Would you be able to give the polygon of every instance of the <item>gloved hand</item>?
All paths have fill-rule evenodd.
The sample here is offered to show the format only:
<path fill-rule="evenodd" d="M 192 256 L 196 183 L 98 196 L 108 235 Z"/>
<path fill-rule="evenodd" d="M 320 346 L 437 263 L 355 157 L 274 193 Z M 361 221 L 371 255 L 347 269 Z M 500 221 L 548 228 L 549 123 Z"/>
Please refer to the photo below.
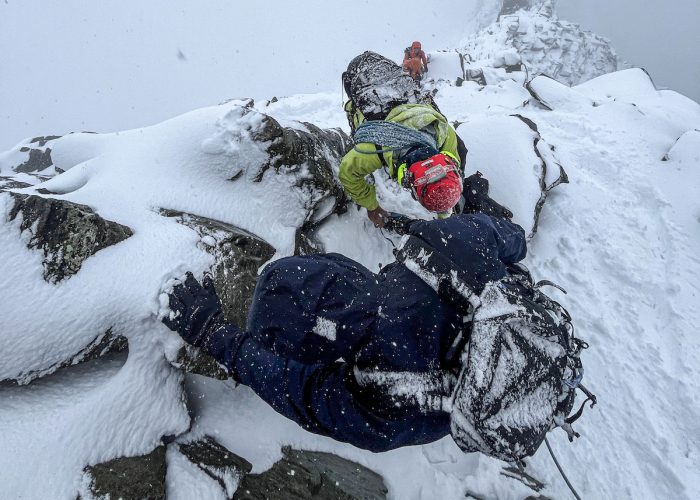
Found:
<path fill-rule="evenodd" d="M 213 281 L 209 275 L 205 276 L 202 285 L 196 280 L 191 272 L 187 272 L 185 281 L 175 286 L 169 296 L 169 305 L 172 313 L 163 317 L 162 322 L 172 330 L 177 332 L 187 343 L 199 347 L 205 342 L 209 334 L 224 322 L 220 302 L 215 290 Z"/>
<path fill-rule="evenodd" d="M 367 211 L 368 218 L 371 220 L 375 227 L 380 228 L 384 228 L 387 221 L 389 217 L 388 211 L 387 213 L 382 207 L 377 207 L 376 209 Z"/>
<path fill-rule="evenodd" d="M 396 233 L 400 235 L 404 235 L 409 233 L 410 226 L 417 220 L 402 214 L 394 212 L 390 212 L 387 220 L 385 224 L 385 228 Z"/>

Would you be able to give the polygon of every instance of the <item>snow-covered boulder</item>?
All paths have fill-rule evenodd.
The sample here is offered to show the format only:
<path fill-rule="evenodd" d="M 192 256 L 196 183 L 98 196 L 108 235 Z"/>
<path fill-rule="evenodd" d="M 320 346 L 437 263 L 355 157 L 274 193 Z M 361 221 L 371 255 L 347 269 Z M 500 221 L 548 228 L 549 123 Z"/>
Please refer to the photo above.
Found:
<path fill-rule="evenodd" d="M 275 255 L 289 255 L 315 246 L 311 231 L 346 202 L 336 175 L 339 161 L 349 144 L 346 133 L 297 122 L 280 122 L 235 101 L 224 105 L 197 111 L 153 127 L 114 134 L 73 134 L 30 143 L 43 148 L 44 160 L 27 165 L 33 150 L 22 144 L 0 157 L 0 240 L 3 250 L 0 274 L 4 296 L 0 306 L 0 340 L 3 346 L 0 379 L 33 384 L 32 398 L 15 397 L 18 406 L 10 415 L 16 417 L 40 394 L 50 406 L 52 401 L 74 401 L 75 409 L 57 423 L 52 413 L 37 412 L 32 425 L 53 431 L 37 433 L 32 441 L 16 429 L 2 440 L 20 462 L 42 454 L 44 468 L 59 467 L 59 486 L 44 482 L 19 487 L 13 474 L 0 480 L 9 490 L 25 489 L 29 497 L 75 497 L 76 473 L 86 465 L 148 455 L 159 445 L 164 436 L 182 434 L 189 426 L 182 375 L 173 365 L 189 365 L 192 356 L 182 355 L 182 342 L 158 321 L 159 293 L 165 283 L 189 270 L 198 274 L 212 272 L 228 318 L 240 324 L 246 315 L 259 268 Z M 60 390 L 47 398 L 57 380 L 62 380 Z M 9 418 L 6 430 L 22 423 Z M 59 371 L 50 381 L 35 380 Z"/>
<path fill-rule="evenodd" d="M 457 131 L 464 141 L 468 149 L 467 162 L 468 168 L 482 172 L 486 178 L 490 180 L 490 195 L 497 200 L 502 200 L 513 213 L 513 220 L 524 228 L 528 238 L 532 238 L 537 230 L 540 214 L 548 194 L 555 187 L 563 183 L 568 183 L 567 174 L 555 155 L 554 148 L 543 140 L 536 125 L 532 120 L 520 115 L 515 115 L 473 119 L 459 126 Z M 517 185 L 517 193 L 511 190 Z"/>
<path fill-rule="evenodd" d="M 60 138 L 60 136 L 40 136 L 28 140 L 18 145 L 10 151 L 0 154 L 0 175 L 21 174 L 27 174 L 31 176 L 39 176 L 44 179 L 53 176 L 61 171 L 55 168 L 51 155 L 51 143 L 55 140 Z"/>
<path fill-rule="evenodd" d="M 43 254 L 43 278 L 50 283 L 56 283 L 69 278 L 77 273 L 86 259 L 103 249 L 116 244 L 133 235 L 129 227 L 102 218 L 89 207 L 64 200 L 57 200 L 34 195 L 13 194 L 14 204 L 9 213 L 9 221 L 19 220 L 20 232 L 25 234 L 28 249 L 39 249 Z"/>
<path fill-rule="evenodd" d="M 429 64 L 429 71 L 424 76 L 425 81 L 445 81 L 460 85 L 464 78 L 463 56 L 457 51 L 436 51 L 427 53 Z"/>
<path fill-rule="evenodd" d="M 112 318 L 115 311 L 126 308 L 137 317 L 150 314 L 148 304 L 161 285 L 163 278 L 184 264 L 201 271 L 210 268 L 217 277 L 231 321 L 243 322 L 254 286 L 257 269 L 275 253 L 291 254 L 302 245 L 304 231 L 326 218 L 342 201 L 342 191 L 333 173 L 348 144 L 347 136 L 336 130 L 328 131 L 299 123 L 294 128 L 281 126 L 276 120 L 234 103 L 178 118 L 160 126 L 117 134 L 72 134 L 52 141 L 52 166 L 65 172 L 41 184 L 0 194 L 8 224 L 3 225 L 2 240 L 8 254 L 1 264 L 4 276 L 16 289 L 12 302 L 6 302 L 4 339 L 11 342 L 6 352 L 13 362 L 3 363 L 0 379 L 15 378 L 31 373 L 49 373 L 108 331 L 128 338 L 143 327 L 117 326 Z M 13 180 L 26 178 L 29 173 L 5 162 L 3 174 L 14 174 Z M 20 314 L 21 308 L 30 308 L 38 300 L 45 300 L 47 308 L 40 314 Z M 85 308 L 84 289 L 103 290 L 89 298 L 97 304 L 96 309 Z M 57 328 L 71 333 L 65 336 L 49 338 L 41 333 Z M 35 282 L 35 259 L 41 260 L 43 284 Z M 139 305 L 119 299 L 135 292 L 141 297 Z M 63 320 L 56 322 L 55 310 L 64 310 Z M 184 135 L 189 138 L 185 145 L 179 142 Z M 169 241 L 169 249 L 157 241 Z M 115 286 L 100 286 L 108 280 Z M 63 280 L 67 286 L 53 286 Z M 78 320 L 79 326 L 67 326 Z"/>
<path fill-rule="evenodd" d="M 536 101 L 541 104 L 547 109 L 551 110 L 558 109 L 570 109 L 574 107 L 579 107 L 594 106 L 594 101 L 584 95 L 557 81 L 546 76 L 540 75 L 526 83 L 526 87 Z"/>

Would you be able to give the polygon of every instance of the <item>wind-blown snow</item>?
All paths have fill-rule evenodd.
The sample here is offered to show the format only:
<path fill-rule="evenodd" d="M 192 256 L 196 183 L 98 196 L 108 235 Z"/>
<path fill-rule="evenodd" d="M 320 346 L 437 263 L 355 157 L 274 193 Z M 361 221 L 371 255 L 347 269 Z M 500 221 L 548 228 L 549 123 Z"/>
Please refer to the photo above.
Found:
<path fill-rule="evenodd" d="M 584 498 L 697 498 L 700 494 L 700 341 L 695 333 L 700 320 L 700 196 L 700 105 L 670 91 L 656 91 L 642 70 L 626 70 L 571 88 L 543 84 L 538 88 L 551 111 L 536 102 L 523 87 L 508 81 L 484 87 L 439 85 L 436 100 L 448 118 L 462 122 L 457 130 L 471 149 L 466 173 L 482 169 L 492 181 L 493 196 L 523 215 L 532 208 L 536 175 L 532 131 L 513 114 L 530 118 L 567 172 L 571 183 L 550 192 L 526 261 L 536 278 L 549 278 L 567 289 L 568 295 L 552 292 L 572 313 L 578 334 L 592 345 L 583 355 L 587 386 L 598 395 L 599 405 L 574 425 L 583 437 L 570 445 L 563 431 L 549 437 L 564 467 Z M 185 433 L 189 422 L 178 387 L 180 375 L 166 363 L 181 341 L 157 321 L 159 291 L 165 282 L 191 268 L 196 274 L 212 265 L 197 233 L 157 214 L 159 208 L 176 209 L 228 222 L 265 238 L 282 255 L 292 252 L 294 229 L 304 215 L 304 203 L 281 176 L 263 184 L 223 182 L 263 154 L 244 132 L 260 117 L 232 103 L 195 111 L 152 127 L 107 135 L 77 134 L 53 142 L 56 164 L 67 171 L 40 185 L 64 198 L 92 206 L 101 216 L 132 227 L 134 236 L 87 259 L 78 274 L 57 286 L 42 281 L 39 254 L 26 249 L 17 222 L 0 225 L 2 246 L 0 319 L 3 350 L 0 376 L 23 368 L 42 369 L 109 325 L 130 339 L 129 357 L 82 365 L 24 387 L 0 387 L 0 496 L 75 498 L 83 466 L 118 456 L 150 452 L 163 434 Z M 429 445 L 376 454 L 306 432 L 279 415 L 246 388 L 197 376 L 185 377 L 194 415 L 190 436 L 210 435 L 254 464 L 254 473 L 266 469 L 281 457 L 281 445 L 336 453 L 372 468 L 384 476 L 392 498 L 464 498 L 467 491 L 484 498 L 522 499 L 533 491 L 501 473 L 503 463 L 477 454 L 464 455 L 449 438 Z M 328 250 L 347 254 L 374 271 L 391 260 L 391 245 L 363 214 L 351 206 L 346 214 L 331 217 L 317 235 Z M 328 94 L 296 96 L 255 107 L 281 120 L 305 120 L 325 126 L 346 126 L 339 100 Z M 527 471 L 548 485 L 541 493 L 557 499 L 570 495 L 544 448 L 539 450 Z M 379 176 L 378 193 L 385 208 L 426 216 L 406 194 Z M 0 174 L 10 175 L 6 167 L 13 152 L 0 157 Z M 2 214 L 9 209 L 9 194 L 0 194 Z M 197 472 L 173 462 L 173 466 L 194 479 Z"/>

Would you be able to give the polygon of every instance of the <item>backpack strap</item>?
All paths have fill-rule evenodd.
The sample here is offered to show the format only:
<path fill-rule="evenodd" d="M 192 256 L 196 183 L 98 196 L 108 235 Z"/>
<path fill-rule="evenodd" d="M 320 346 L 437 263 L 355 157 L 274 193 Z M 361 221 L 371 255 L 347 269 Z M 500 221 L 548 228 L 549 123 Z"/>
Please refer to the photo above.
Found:
<path fill-rule="evenodd" d="M 387 168 L 388 168 L 388 164 L 384 155 L 384 153 L 380 145 L 375 143 L 374 145 L 376 150 L 376 152 L 381 162 L 382 167 Z"/>

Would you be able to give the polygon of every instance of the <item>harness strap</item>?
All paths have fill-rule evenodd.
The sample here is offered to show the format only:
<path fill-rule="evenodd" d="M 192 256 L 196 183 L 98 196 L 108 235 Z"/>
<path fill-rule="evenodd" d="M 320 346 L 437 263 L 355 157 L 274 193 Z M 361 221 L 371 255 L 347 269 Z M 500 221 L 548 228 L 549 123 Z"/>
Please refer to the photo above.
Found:
<path fill-rule="evenodd" d="M 583 391 L 586 395 L 587 398 L 583 402 L 577 412 L 573 414 L 565 419 L 565 423 L 570 424 L 574 422 L 580 418 L 583 412 L 585 406 L 588 401 L 591 401 L 591 408 L 597 404 L 597 398 L 581 384 L 577 387 Z"/>

